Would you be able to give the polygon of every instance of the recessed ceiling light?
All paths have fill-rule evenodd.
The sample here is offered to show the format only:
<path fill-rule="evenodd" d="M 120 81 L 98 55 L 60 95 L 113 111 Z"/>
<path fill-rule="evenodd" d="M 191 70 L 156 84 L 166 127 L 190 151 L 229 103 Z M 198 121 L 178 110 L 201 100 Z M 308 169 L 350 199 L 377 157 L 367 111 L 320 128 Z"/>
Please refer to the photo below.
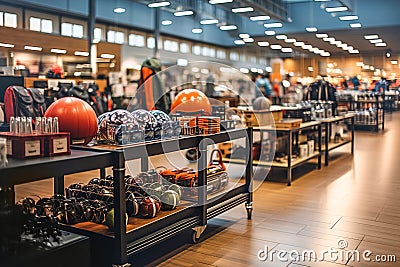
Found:
<path fill-rule="evenodd" d="M 385 47 L 388 45 L 385 43 L 376 43 L 375 46 L 380 47 Z"/>
<path fill-rule="evenodd" d="M 266 32 L 265 30 L 265 34 L 269 36 L 275 35 L 276 33 L 276 32 L 271 30 L 267 30 Z"/>
<path fill-rule="evenodd" d="M 50 52 L 55 53 L 64 54 L 68 51 L 67 50 L 63 49 L 56 49 L 54 48 L 50 50 L 52 51 Z"/>
<path fill-rule="evenodd" d="M 308 71 L 313 72 L 314 70 L 315 69 L 311 66 L 308 66 L 307 70 L 308 68 Z"/>
<path fill-rule="evenodd" d="M 114 12 L 119 14 L 127 12 L 126 11 L 126 9 L 122 7 L 116 7 L 118 8 L 114 8 L 113 12 L 114 10 Z"/>
<path fill-rule="evenodd" d="M 252 7 L 241 7 L 239 8 L 232 8 L 232 12 L 235 13 L 241 13 L 250 12 L 254 11 L 254 8 Z"/>
<path fill-rule="evenodd" d="M 249 73 L 249 69 L 245 68 L 240 68 L 240 72 L 248 74 L 246 73 Z"/>
<path fill-rule="evenodd" d="M 371 41 L 369 42 L 373 44 L 377 43 L 381 43 L 384 41 L 381 39 L 372 39 L 368 41 Z"/>
<path fill-rule="evenodd" d="M 335 38 L 331 37 L 327 37 L 322 39 L 327 42 L 331 42 L 335 41 Z"/>
<path fill-rule="evenodd" d="M 360 53 L 358 49 L 352 49 L 354 50 L 350 50 L 349 53 L 353 54 L 357 54 Z"/>
<path fill-rule="evenodd" d="M 362 24 L 360 23 L 350 23 L 350 27 L 353 28 L 361 28 L 362 26 Z"/>
<path fill-rule="evenodd" d="M 376 34 L 372 34 L 374 35 L 364 35 L 364 38 L 368 40 L 373 39 L 377 39 L 380 37 Z"/>
<path fill-rule="evenodd" d="M 23 49 L 34 51 L 42 51 L 42 47 L 32 46 L 27 45 L 23 47 L 25 48 Z"/>
<path fill-rule="evenodd" d="M 269 46 L 269 42 L 265 41 L 261 41 L 257 43 L 258 45 L 264 47 Z"/>
<path fill-rule="evenodd" d="M 374 66 L 370 66 L 370 70 L 374 71 L 373 70 L 375 69 Z"/>
<path fill-rule="evenodd" d="M 244 45 L 245 43 L 243 40 L 239 39 L 240 40 L 236 40 L 233 42 L 237 45 Z"/>
<path fill-rule="evenodd" d="M 89 53 L 87 52 L 80 51 L 76 51 L 75 50 L 74 55 L 79 56 L 85 56 L 85 57 L 89 56 Z"/>
<path fill-rule="evenodd" d="M 217 24 L 219 21 L 216 19 L 205 19 L 207 20 L 202 20 L 201 19 L 200 24 L 204 25 Z"/>
<path fill-rule="evenodd" d="M 306 50 L 313 48 L 312 47 L 311 45 L 310 45 L 306 44 L 301 47 Z"/>
<path fill-rule="evenodd" d="M 294 45 L 298 47 L 300 47 L 306 44 L 303 42 L 295 42 Z"/>
<path fill-rule="evenodd" d="M 340 20 L 345 21 L 353 20 L 357 20 L 360 18 L 356 15 L 350 15 L 348 16 L 343 16 L 339 17 Z"/>
<path fill-rule="evenodd" d="M 237 26 L 235 25 L 222 25 L 221 27 L 220 25 L 220 30 L 226 31 L 229 30 L 236 30 L 237 28 Z"/>
<path fill-rule="evenodd" d="M 229 3 L 233 2 L 233 0 L 209 0 L 209 3 L 212 4 L 220 4 Z"/>
<path fill-rule="evenodd" d="M 292 38 L 288 38 L 290 39 L 285 39 L 285 42 L 288 43 L 295 43 L 296 41 L 296 39 Z"/>
<path fill-rule="evenodd" d="M 170 2 L 168 1 L 161 1 L 163 2 L 158 2 L 150 3 L 149 2 L 148 7 L 153 8 L 160 7 L 169 6 L 170 4 Z"/>
<path fill-rule="evenodd" d="M 0 43 L 0 47 L 13 48 L 15 45 L 14 44 Z"/>
<path fill-rule="evenodd" d="M 316 32 L 319 30 L 315 27 L 306 27 L 306 31 L 309 32 Z"/>
<path fill-rule="evenodd" d="M 284 53 L 292 53 L 293 51 L 293 49 L 291 48 L 283 48 L 280 50 Z"/>
<path fill-rule="evenodd" d="M 280 40 L 284 40 L 288 38 L 287 37 L 286 35 L 276 35 L 276 39 Z"/>
<path fill-rule="evenodd" d="M 257 70 L 259 69 L 252 67 L 254 68 L 250 68 L 251 72 L 255 72 L 254 73 L 259 71 Z"/>
<path fill-rule="evenodd" d="M 338 40 L 336 41 L 332 41 L 331 43 L 332 45 L 336 45 L 337 46 L 342 44 L 342 42 Z"/>
<path fill-rule="evenodd" d="M 391 60 L 391 64 L 396 65 L 398 64 L 398 61 L 396 60 Z"/>
<path fill-rule="evenodd" d="M 265 22 L 264 27 L 269 28 L 276 28 L 283 27 L 283 24 L 281 23 L 266 23 Z"/>
<path fill-rule="evenodd" d="M 254 41 L 254 39 L 252 38 L 244 38 L 243 41 L 247 43 L 255 42 Z"/>
<path fill-rule="evenodd" d="M 111 54 L 104 53 L 99 57 L 107 59 L 114 59 L 115 57 L 115 55 Z"/>
<path fill-rule="evenodd" d="M 327 38 L 328 36 L 328 34 L 322 33 L 317 33 L 316 36 L 318 38 Z"/>
<path fill-rule="evenodd" d="M 310 44 L 310 47 L 306 50 L 310 50 L 308 51 L 313 52 L 314 46 L 313 48 Z"/>
<path fill-rule="evenodd" d="M 250 17 L 250 20 L 255 21 L 260 21 L 269 20 L 270 18 L 271 17 L 266 15 L 263 15 L 259 16 L 254 16 Z"/>
<path fill-rule="evenodd" d="M 310 52 L 314 52 L 319 51 L 319 48 L 314 47 L 314 48 L 309 49 Z"/>
<path fill-rule="evenodd" d="M 328 12 L 339 12 L 346 11 L 349 9 L 345 6 L 342 6 L 338 7 L 327 7 L 325 10 Z"/>
<path fill-rule="evenodd" d="M 245 33 L 241 33 L 240 35 L 239 33 L 239 38 L 243 38 L 242 39 L 246 38 L 250 38 L 250 35 Z"/>
<path fill-rule="evenodd" d="M 192 33 L 197 34 L 199 34 L 203 32 L 204 31 L 200 28 L 194 28 L 193 30 L 192 28 Z"/>
<path fill-rule="evenodd" d="M 325 53 L 321 53 L 320 55 L 325 57 L 329 57 L 330 55 L 330 53 L 328 52 L 323 52 Z"/>
<path fill-rule="evenodd" d="M 172 24 L 173 22 L 170 20 L 163 20 L 161 23 L 162 25 L 167 26 Z"/>
<path fill-rule="evenodd" d="M 278 44 L 274 44 L 270 46 L 271 49 L 278 50 L 282 49 L 282 46 Z"/>
<path fill-rule="evenodd" d="M 179 16 L 184 16 L 193 15 L 194 13 L 194 12 L 190 10 L 185 10 L 187 11 L 178 11 L 174 13 L 174 16 L 181 17 Z"/>

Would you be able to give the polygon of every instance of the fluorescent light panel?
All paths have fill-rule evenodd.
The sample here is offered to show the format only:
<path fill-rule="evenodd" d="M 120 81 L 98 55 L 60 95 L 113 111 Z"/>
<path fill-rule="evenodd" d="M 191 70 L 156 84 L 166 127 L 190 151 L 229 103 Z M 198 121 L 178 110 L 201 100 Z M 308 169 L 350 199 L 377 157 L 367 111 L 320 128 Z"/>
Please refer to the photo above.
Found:
<path fill-rule="evenodd" d="M 376 43 L 375 46 L 378 47 L 385 47 L 388 45 L 385 43 Z"/>
<path fill-rule="evenodd" d="M 257 43 L 258 45 L 264 47 L 269 46 L 269 42 L 265 41 L 261 41 Z"/>
<path fill-rule="evenodd" d="M 259 16 L 254 16 L 250 17 L 250 20 L 255 21 L 260 21 L 269 20 L 270 18 L 271 17 L 266 15 L 263 15 Z"/>
<path fill-rule="evenodd" d="M 306 44 L 301 47 L 306 50 L 313 48 L 312 47 L 311 45 L 310 45 Z"/>
<path fill-rule="evenodd" d="M 328 12 L 339 12 L 346 11 L 349 9 L 345 6 L 341 6 L 337 7 L 327 7 L 325 10 Z"/>
<path fill-rule="evenodd" d="M 200 28 L 194 28 L 193 30 L 192 28 L 192 33 L 197 34 L 199 34 L 203 32 L 204 31 Z"/>
<path fill-rule="evenodd" d="M 114 8 L 113 12 L 114 10 L 114 12 L 119 14 L 127 12 L 126 11 L 126 9 L 122 7 L 116 7 L 118 8 Z"/>
<path fill-rule="evenodd" d="M 160 23 L 162 23 L 162 25 L 167 26 L 172 24 L 173 22 L 170 20 L 164 20 Z"/>
<path fill-rule="evenodd" d="M 285 42 L 288 43 L 295 43 L 296 41 L 296 39 L 292 38 L 288 38 L 290 39 L 285 39 Z"/>
<path fill-rule="evenodd" d="M 246 38 L 242 40 L 245 42 L 248 43 L 254 42 L 254 39 L 252 38 Z"/>
<path fill-rule="evenodd" d="M 286 35 L 276 35 L 276 39 L 280 40 L 284 40 L 288 38 L 287 37 Z"/>
<path fill-rule="evenodd" d="M 225 30 L 223 31 L 230 30 L 236 30 L 237 28 L 237 26 L 235 25 L 222 25 L 224 26 L 220 26 L 220 30 Z"/>
<path fill-rule="evenodd" d="M 212 4 L 220 4 L 229 3 L 233 2 L 233 0 L 210 0 L 209 3 Z"/>
<path fill-rule="evenodd" d="M 295 42 L 294 45 L 298 47 L 300 47 L 306 44 L 303 42 Z"/>
<path fill-rule="evenodd" d="M 353 28 L 361 28 L 362 26 L 362 24 L 360 23 L 350 23 L 350 27 Z"/>
<path fill-rule="evenodd" d="M 382 43 L 384 41 L 381 39 L 373 39 L 368 41 L 370 41 L 370 43 L 374 44 L 378 43 Z"/>
<path fill-rule="evenodd" d="M 265 22 L 264 27 L 269 28 L 279 28 L 283 26 L 283 24 L 281 23 L 266 23 Z"/>
<path fill-rule="evenodd" d="M 25 46 L 24 47 L 25 50 L 38 51 L 42 51 L 42 47 L 32 46 L 27 45 Z"/>
<path fill-rule="evenodd" d="M 364 38 L 368 40 L 374 39 L 378 39 L 379 37 L 379 35 L 375 34 L 371 35 L 364 35 Z"/>
<path fill-rule="evenodd" d="M 270 46 L 272 48 L 270 49 L 278 50 L 282 49 L 282 46 L 278 44 L 274 44 Z"/>
<path fill-rule="evenodd" d="M 318 38 L 327 38 L 328 36 L 328 34 L 322 33 L 317 33 L 316 36 Z"/>
<path fill-rule="evenodd" d="M 316 32 L 319 30 L 315 27 L 306 27 L 306 31 L 309 32 Z"/>
<path fill-rule="evenodd" d="M 392 59 L 391 64 L 396 65 L 398 64 L 398 61 L 397 60 L 393 60 Z"/>
<path fill-rule="evenodd" d="M 237 45 L 243 45 L 246 43 L 244 41 L 239 39 L 240 40 L 236 40 L 233 42 Z"/>
<path fill-rule="evenodd" d="M 345 21 L 353 20 L 357 20 L 360 18 L 356 15 L 350 15 L 348 16 L 343 16 L 339 17 L 340 20 Z"/>
<path fill-rule="evenodd" d="M 331 37 L 327 37 L 322 39 L 324 40 L 322 41 L 331 42 L 335 41 L 335 38 Z"/>
<path fill-rule="evenodd" d="M 111 54 L 103 53 L 102 55 L 101 53 L 101 58 L 110 59 L 116 58 L 115 57 L 115 55 Z"/>
<path fill-rule="evenodd" d="M 178 17 L 183 16 L 193 15 L 194 13 L 194 12 L 190 10 L 185 10 L 187 11 L 178 11 L 174 13 L 174 16 Z"/>
<path fill-rule="evenodd" d="M 79 56 L 85 56 L 85 57 L 89 56 L 89 53 L 87 52 L 80 51 L 76 51 L 75 50 L 74 55 Z"/>
<path fill-rule="evenodd" d="M 275 35 L 276 33 L 276 32 L 272 30 L 269 30 L 265 31 L 265 34 L 269 36 Z"/>
<path fill-rule="evenodd" d="M 245 33 L 241 33 L 240 35 L 239 33 L 239 38 L 243 38 L 242 39 L 246 38 L 250 38 L 250 35 Z"/>
<path fill-rule="evenodd" d="M 293 49 L 291 48 L 287 48 L 285 47 L 280 50 L 284 53 L 292 53 L 293 51 Z"/>
<path fill-rule="evenodd" d="M 235 13 L 241 13 L 250 12 L 254 11 L 254 8 L 252 7 L 241 7 L 239 8 L 232 8 L 232 12 Z"/>
<path fill-rule="evenodd" d="M 67 50 L 63 49 L 56 49 L 55 48 L 51 49 L 52 54 L 53 53 L 64 54 L 68 51 Z"/>
<path fill-rule="evenodd" d="M 164 1 L 160 2 L 156 2 L 148 4 L 148 7 L 153 8 L 162 7 L 169 6 L 170 4 L 170 2 L 168 1 Z"/>
<path fill-rule="evenodd" d="M 0 47 L 12 48 L 16 45 L 12 44 L 4 43 L 0 43 Z"/>
<path fill-rule="evenodd" d="M 217 24 L 219 21 L 216 19 L 205 19 L 207 20 L 202 20 L 201 19 L 200 24 L 204 25 Z"/>

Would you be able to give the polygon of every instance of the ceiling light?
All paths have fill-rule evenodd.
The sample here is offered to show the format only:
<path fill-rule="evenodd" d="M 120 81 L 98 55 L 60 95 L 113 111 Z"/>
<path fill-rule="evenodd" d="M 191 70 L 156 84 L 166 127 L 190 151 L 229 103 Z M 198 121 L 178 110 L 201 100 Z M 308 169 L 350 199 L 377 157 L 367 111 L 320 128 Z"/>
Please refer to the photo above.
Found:
<path fill-rule="evenodd" d="M 74 55 L 79 56 L 87 56 L 85 57 L 89 56 L 89 53 L 88 52 L 76 51 L 75 50 Z"/>
<path fill-rule="evenodd" d="M 25 47 L 24 45 L 24 49 L 34 51 L 42 51 L 42 47 L 39 47 L 26 45 Z"/>
<path fill-rule="evenodd" d="M 217 24 L 218 22 L 218 20 L 216 19 L 205 19 L 207 20 L 202 20 L 201 19 L 200 24 L 204 25 Z"/>
<path fill-rule="evenodd" d="M 116 7 L 118 8 L 114 8 L 113 12 L 114 10 L 114 12 L 119 14 L 127 12 L 126 11 L 126 9 L 122 7 Z"/>
<path fill-rule="evenodd" d="M 345 21 L 353 20 L 357 20 L 360 18 L 356 15 L 350 15 L 348 16 L 343 16 L 339 17 L 340 20 Z"/>
<path fill-rule="evenodd" d="M 344 43 L 340 45 L 337 46 L 340 48 L 346 49 L 348 46 L 348 44 Z"/>
<path fill-rule="evenodd" d="M 364 38 L 368 40 L 374 39 L 378 39 L 379 37 L 379 36 L 375 34 L 373 35 L 364 35 Z"/>
<path fill-rule="evenodd" d="M 194 12 L 190 10 L 185 10 L 187 11 L 178 11 L 174 13 L 174 16 L 178 17 L 183 16 L 193 15 L 194 13 Z"/>
<path fill-rule="evenodd" d="M 361 28 L 362 26 L 362 24 L 360 23 L 350 23 L 350 27 L 353 28 Z"/>
<path fill-rule="evenodd" d="M 63 49 L 56 49 L 55 48 L 51 49 L 51 52 L 54 53 L 65 54 L 67 51 Z"/>
<path fill-rule="evenodd" d="M 388 45 L 385 43 L 376 43 L 375 46 L 378 47 L 385 47 Z"/>
<path fill-rule="evenodd" d="M 342 6 L 338 7 L 327 7 L 325 10 L 328 12 L 339 12 L 346 11 L 349 9 L 345 6 Z"/>
<path fill-rule="evenodd" d="M 15 45 L 14 44 L 0 43 L 0 47 L 13 48 Z"/>
<path fill-rule="evenodd" d="M 101 53 L 101 58 L 110 59 L 114 59 L 115 57 L 116 56 L 112 54 L 108 54 L 104 53 L 102 55 Z"/>
<path fill-rule="evenodd" d="M 343 50 L 352 50 L 355 48 L 352 46 L 346 46 L 348 47 L 344 47 Z"/>
<path fill-rule="evenodd" d="M 268 66 L 264 69 L 268 72 L 272 72 L 273 68 L 272 70 L 272 67 Z"/>
<path fill-rule="evenodd" d="M 252 7 L 241 7 L 239 8 L 232 8 L 232 12 L 235 13 L 241 13 L 250 12 L 254 11 L 254 8 Z"/>
<path fill-rule="evenodd" d="M 310 45 L 306 44 L 301 47 L 306 50 L 313 48 L 312 47 L 311 45 Z"/>
<path fill-rule="evenodd" d="M 249 69 L 245 68 L 240 68 L 240 72 L 245 73 L 245 74 L 249 73 Z"/>
<path fill-rule="evenodd" d="M 218 4 L 229 3 L 233 2 L 233 0 L 209 0 L 209 3 L 212 4 Z"/>
<path fill-rule="evenodd" d="M 313 72 L 314 70 L 312 66 L 309 66 L 308 69 L 308 71 Z"/>
<path fill-rule="evenodd" d="M 313 48 L 314 49 L 310 44 L 310 47 L 306 50 L 310 50 L 308 51 L 313 52 Z"/>
<path fill-rule="evenodd" d="M 169 6 L 170 4 L 170 2 L 168 1 L 161 1 L 163 2 L 158 2 L 150 3 L 149 2 L 148 7 L 153 8 L 160 7 Z"/>
<path fill-rule="evenodd" d="M 374 66 L 370 66 L 370 70 L 374 71 L 373 70 L 375 69 Z"/>
<path fill-rule="evenodd" d="M 259 16 L 254 16 L 250 17 L 250 20 L 254 21 L 258 21 L 269 20 L 270 18 L 271 17 L 266 15 L 263 15 Z"/>
<path fill-rule="evenodd" d="M 358 49 L 353 49 L 355 50 L 351 50 L 348 52 L 352 54 L 356 54 L 360 53 Z"/>
<path fill-rule="evenodd" d="M 323 52 L 325 53 L 321 53 L 321 56 L 325 57 L 329 57 L 330 55 L 330 53 L 328 52 Z"/>
<path fill-rule="evenodd" d="M 364 64 L 363 62 L 356 62 L 356 66 L 362 67 Z"/>
<path fill-rule="evenodd" d="M 239 38 L 245 39 L 246 38 L 250 38 L 250 35 L 249 34 L 241 33 L 240 35 L 239 33 Z"/>
<path fill-rule="evenodd" d="M 192 28 L 192 33 L 197 34 L 199 34 L 203 32 L 204 31 L 200 28 L 194 28 L 193 30 Z"/>
<path fill-rule="evenodd" d="M 254 73 L 259 71 L 257 70 L 259 69 L 252 67 L 254 68 L 249 69 L 252 71 L 250 72 L 254 72 Z"/>
<path fill-rule="evenodd" d="M 235 25 L 222 25 L 221 27 L 220 25 L 220 30 L 226 31 L 227 30 L 236 30 L 237 28 L 237 26 Z"/>
<path fill-rule="evenodd" d="M 315 52 L 320 50 L 319 49 L 315 47 L 308 50 L 311 52 Z"/>
<path fill-rule="evenodd" d="M 265 34 L 269 36 L 275 35 L 276 33 L 276 32 L 271 30 L 267 30 L 266 32 L 265 30 Z"/>
<path fill-rule="evenodd" d="M 276 39 L 280 40 L 284 40 L 288 38 L 287 37 L 286 35 L 276 35 Z"/>
<path fill-rule="evenodd" d="M 331 43 L 332 45 L 336 45 L 337 46 L 342 44 L 342 42 L 338 40 L 336 41 L 332 41 Z"/>
<path fill-rule="evenodd" d="M 278 50 L 282 49 L 282 46 L 277 44 L 274 44 L 270 46 L 272 48 L 270 49 Z"/>
<path fill-rule="evenodd" d="M 303 42 L 295 42 L 294 45 L 298 47 L 305 45 L 305 43 Z"/>
<path fill-rule="evenodd" d="M 296 39 L 292 38 L 288 38 L 290 39 L 286 39 L 285 42 L 288 43 L 295 43 L 296 41 Z"/>
<path fill-rule="evenodd" d="M 318 38 L 327 38 L 328 36 L 328 34 L 322 33 L 317 33 L 316 36 Z"/>
<path fill-rule="evenodd" d="M 382 43 L 384 41 L 381 39 L 373 39 L 368 41 L 370 41 L 370 43 L 374 44 L 378 43 Z"/>
<path fill-rule="evenodd" d="M 160 23 L 162 23 L 162 25 L 167 26 L 172 24 L 173 22 L 170 20 L 164 20 Z"/>
<path fill-rule="evenodd" d="M 322 41 L 331 42 L 335 41 L 335 38 L 331 37 L 327 37 L 322 39 L 324 40 Z"/>
<path fill-rule="evenodd" d="M 283 48 L 280 50 L 284 53 L 292 53 L 293 51 L 293 49 L 291 48 Z"/>
<path fill-rule="evenodd" d="M 398 64 L 398 61 L 396 60 L 391 60 L 391 64 L 396 65 Z"/>
<path fill-rule="evenodd" d="M 246 38 L 242 40 L 245 42 L 248 43 L 254 42 L 254 39 L 252 38 Z"/>
<path fill-rule="evenodd" d="M 264 47 L 269 46 L 269 42 L 265 41 L 261 41 L 257 43 L 258 45 Z"/>
<path fill-rule="evenodd" d="M 186 66 L 188 65 L 188 61 L 187 59 L 179 58 L 177 60 L 177 65 L 180 66 Z M 140 68 L 139 69 L 140 71 Z"/>
<path fill-rule="evenodd" d="M 312 51 L 316 54 L 319 54 L 325 51 L 318 49 L 314 50 L 316 51 Z"/>
<path fill-rule="evenodd" d="M 246 43 L 244 41 L 239 39 L 240 40 L 236 40 L 233 42 L 237 45 L 243 45 Z"/>
<path fill-rule="evenodd" d="M 371 67 L 368 65 L 364 65 L 363 64 L 362 69 L 369 69 Z"/>
<path fill-rule="evenodd" d="M 283 26 L 283 24 L 281 23 L 266 23 L 265 22 L 264 27 L 269 28 L 278 28 Z"/>
<path fill-rule="evenodd" d="M 319 30 L 315 27 L 306 27 L 306 31 L 309 32 L 316 32 Z"/>

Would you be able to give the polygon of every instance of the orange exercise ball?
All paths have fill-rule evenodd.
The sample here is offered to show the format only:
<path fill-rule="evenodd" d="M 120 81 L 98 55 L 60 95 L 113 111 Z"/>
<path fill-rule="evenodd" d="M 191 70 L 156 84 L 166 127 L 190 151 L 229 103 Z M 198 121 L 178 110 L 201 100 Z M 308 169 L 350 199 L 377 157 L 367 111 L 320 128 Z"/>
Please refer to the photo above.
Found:
<path fill-rule="evenodd" d="M 50 105 L 45 113 L 45 117 L 58 117 L 59 124 L 59 128 L 60 132 L 70 132 L 71 143 L 76 144 L 86 144 L 90 142 L 96 134 L 97 130 L 97 117 L 95 112 L 91 106 L 83 100 L 73 97 L 65 97 L 56 101 Z"/>
<path fill-rule="evenodd" d="M 171 113 L 183 112 L 192 113 L 200 113 L 202 110 L 204 113 L 204 115 L 211 115 L 211 106 L 208 97 L 202 92 L 198 90 L 194 89 L 186 89 L 177 94 L 171 106 Z"/>

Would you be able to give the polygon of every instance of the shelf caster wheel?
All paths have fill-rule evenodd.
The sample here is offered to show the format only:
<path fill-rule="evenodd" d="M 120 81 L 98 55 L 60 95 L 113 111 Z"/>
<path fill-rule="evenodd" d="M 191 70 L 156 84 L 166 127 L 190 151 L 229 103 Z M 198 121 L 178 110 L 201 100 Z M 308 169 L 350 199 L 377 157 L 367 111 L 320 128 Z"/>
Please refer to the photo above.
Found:
<path fill-rule="evenodd" d="M 197 244 L 200 240 L 202 233 L 205 231 L 206 225 L 202 226 L 197 226 L 193 228 L 191 229 L 193 229 L 192 236 L 192 242 L 195 244 Z"/>
<path fill-rule="evenodd" d="M 253 206 L 252 203 L 249 203 L 245 205 L 246 207 L 247 215 L 247 219 L 250 220 L 252 219 Z"/>

